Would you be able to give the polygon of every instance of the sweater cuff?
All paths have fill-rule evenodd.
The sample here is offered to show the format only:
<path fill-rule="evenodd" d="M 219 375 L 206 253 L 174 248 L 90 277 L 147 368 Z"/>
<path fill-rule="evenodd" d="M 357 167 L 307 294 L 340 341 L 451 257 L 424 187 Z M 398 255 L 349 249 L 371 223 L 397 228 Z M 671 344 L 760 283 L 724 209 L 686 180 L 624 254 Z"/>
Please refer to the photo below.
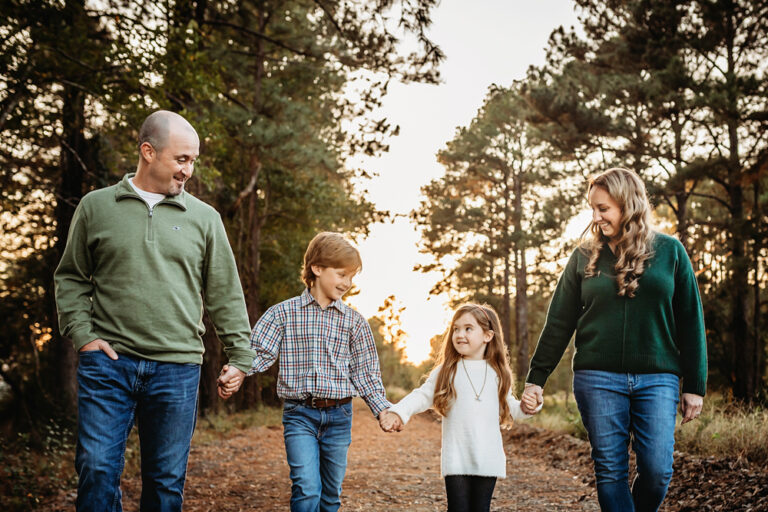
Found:
<path fill-rule="evenodd" d="M 698 395 L 703 397 L 706 393 L 706 381 L 702 380 L 698 381 L 692 380 L 689 383 L 688 379 L 683 378 L 682 393 L 689 393 Z"/>
<path fill-rule="evenodd" d="M 73 343 L 75 351 L 79 352 L 82 347 L 94 340 L 99 339 L 99 336 L 89 327 L 85 327 L 77 330 L 73 330 L 69 336 Z"/>
<path fill-rule="evenodd" d="M 405 425 L 410 421 L 411 415 L 402 407 L 398 407 L 399 403 L 394 405 L 388 410 L 398 415 L 402 421 L 403 425 Z"/>
<path fill-rule="evenodd" d="M 362 397 L 367 404 L 371 410 L 375 417 L 378 417 L 379 413 L 384 410 L 392 407 L 392 405 L 384 396 L 378 395 L 373 395 L 371 396 L 364 396 Z"/>
<path fill-rule="evenodd" d="M 545 370 L 535 368 L 530 370 L 525 382 L 535 384 L 543 388 L 549 376 L 549 375 Z"/>
<path fill-rule="evenodd" d="M 228 364 L 247 374 L 251 373 L 253 363 L 255 357 L 255 353 L 253 350 L 246 348 L 231 348 L 229 349 L 225 349 L 228 359 Z"/>

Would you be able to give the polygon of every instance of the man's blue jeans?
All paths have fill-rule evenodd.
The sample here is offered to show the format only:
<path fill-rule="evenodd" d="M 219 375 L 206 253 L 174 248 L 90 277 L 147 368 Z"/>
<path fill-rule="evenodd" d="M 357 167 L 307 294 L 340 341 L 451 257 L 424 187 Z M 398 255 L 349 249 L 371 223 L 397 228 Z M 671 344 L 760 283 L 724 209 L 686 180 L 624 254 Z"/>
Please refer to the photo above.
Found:
<path fill-rule="evenodd" d="M 320 409 L 308 407 L 297 402 L 288 400 L 284 404 L 283 418 L 285 446 L 292 484 L 290 506 L 292 512 L 337 511 L 340 506 L 340 498 L 347 462 L 347 453 L 351 441 L 352 403 Z"/>
<path fill-rule="evenodd" d="M 135 421 L 138 425 L 141 454 L 142 489 L 140 507 L 142 511 L 181 511 L 187 462 L 197 413 L 197 395 L 200 373 L 200 365 L 156 362 L 120 354 L 118 360 L 112 360 L 103 351 L 79 352 L 78 377 L 78 434 L 75 464 L 79 479 L 76 507 L 78 511 L 122 511 L 120 481 L 125 461 L 124 454 L 128 435 Z"/>
<path fill-rule="evenodd" d="M 646 374 L 631 374 L 589 370 L 576 370 L 574 374 L 574 393 L 592 448 L 599 504 L 603 511 L 637 512 L 656 511 L 664 499 L 673 471 L 674 434 L 679 393 L 679 377 L 668 373 Z M 628 479 L 630 433 L 632 438 L 632 447 L 637 457 L 637 476 L 630 491 Z"/>

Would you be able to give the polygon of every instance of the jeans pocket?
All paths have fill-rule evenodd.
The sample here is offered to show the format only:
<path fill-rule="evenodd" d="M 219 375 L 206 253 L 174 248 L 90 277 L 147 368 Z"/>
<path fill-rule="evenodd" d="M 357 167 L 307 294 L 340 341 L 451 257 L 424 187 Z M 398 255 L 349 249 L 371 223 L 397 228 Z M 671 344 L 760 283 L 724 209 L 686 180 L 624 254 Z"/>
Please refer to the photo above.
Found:
<path fill-rule="evenodd" d="M 353 414 L 352 403 L 351 401 L 345 404 L 344 404 L 339 407 L 346 418 L 352 417 Z"/>
<path fill-rule="evenodd" d="M 292 401 L 286 401 L 284 402 L 283 411 L 285 413 L 289 413 L 297 409 L 297 408 L 301 406 L 302 405 L 298 402 Z"/>
<path fill-rule="evenodd" d="M 112 360 L 101 350 L 90 350 L 83 352 L 78 352 L 78 368 L 97 368 L 106 365 L 102 358 L 103 357 L 110 361 Z"/>

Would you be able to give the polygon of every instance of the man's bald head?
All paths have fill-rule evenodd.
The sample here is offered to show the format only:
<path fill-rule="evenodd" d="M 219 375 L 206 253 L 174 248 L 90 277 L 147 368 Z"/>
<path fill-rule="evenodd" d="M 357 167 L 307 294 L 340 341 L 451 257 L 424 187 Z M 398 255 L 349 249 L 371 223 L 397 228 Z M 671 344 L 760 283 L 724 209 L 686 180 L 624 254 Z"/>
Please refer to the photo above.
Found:
<path fill-rule="evenodd" d="M 146 142 L 148 143 L 158 152 L 162 151 L 168 143 L 169 134 L 173 131 L 190 130 L 197 138 L 197 133 L 188 121 L 180 115 L 170 111 L 162 110 L 158 110 L 149 115 L 144 121 L 140 129 L 138 142 L 139 148 Z"/>

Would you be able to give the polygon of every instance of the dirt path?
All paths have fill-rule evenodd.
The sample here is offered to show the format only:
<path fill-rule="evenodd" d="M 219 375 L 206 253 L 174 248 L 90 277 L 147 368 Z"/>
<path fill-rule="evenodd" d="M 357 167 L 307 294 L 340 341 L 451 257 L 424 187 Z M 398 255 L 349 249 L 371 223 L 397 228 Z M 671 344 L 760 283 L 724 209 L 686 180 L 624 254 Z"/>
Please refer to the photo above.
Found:
<path fill-rule="evenodd" d="M 384 434 L 362 400 L 356 399 L 353 426 L 353 441 L 350 449 L 348 469 L 344 484 L 342 510 L 353 511 L 440 511 L 446 508 L 444 485 L 440 475 L 440 424 L 427 415 L 420 415 L 414 418 L 403 432 L 396 434 Z M 282 427 L 258 427 L 241 431 L 221 441 L 202 446 L 193 446 L 185 491 L 185 511 L 194 512 L 210 511 L 289 510 L 290 484 L 282 437 Z M 497 482 L 492 509 L 508 511 L 538 511 L 597 510 L 594 499 L 583 499 L 593 492 L 579 477 L 565 470 L 555 470 L 543 460 L 516 455 L 508 457 L 508 478 Z M 135 479 L 126 479 L 123 483 L 125 511 L 136 510 L 140 483 Z"/>
<path fill-rule="evenodd" d="M 446 508 L 443 480 L 439 477 L 440 424 L 429 415 L 420 415 L 412 419 L 404 431 L 397 434 L 384 434 L 362 401 L 356 398 L 352 442 L 343 493 L 342 511 L 440 511 Z M 248 428 L 208 442 L 194 441 L 190 458 L 184 508 L 185 512 L 288 511 L 290 487 L 281 426 Z M 588 442 L 530 426 L 523 422 L 504 433 L 508 478 L 498 481 L 492 506 L 493 511 L 598 511 Z M 721 459 L 676 453 L 674 475 L 662 512 L 768 511 L 768 473 L 765 468 L 750 465 L 740 458 Z M 138 477 L 123 477 L 124 509 L 129 512 L 138 510 L 140 483 Z M 73 511 L 75 491 L 66 489 L 39 508 L 48 511 Z"/>

